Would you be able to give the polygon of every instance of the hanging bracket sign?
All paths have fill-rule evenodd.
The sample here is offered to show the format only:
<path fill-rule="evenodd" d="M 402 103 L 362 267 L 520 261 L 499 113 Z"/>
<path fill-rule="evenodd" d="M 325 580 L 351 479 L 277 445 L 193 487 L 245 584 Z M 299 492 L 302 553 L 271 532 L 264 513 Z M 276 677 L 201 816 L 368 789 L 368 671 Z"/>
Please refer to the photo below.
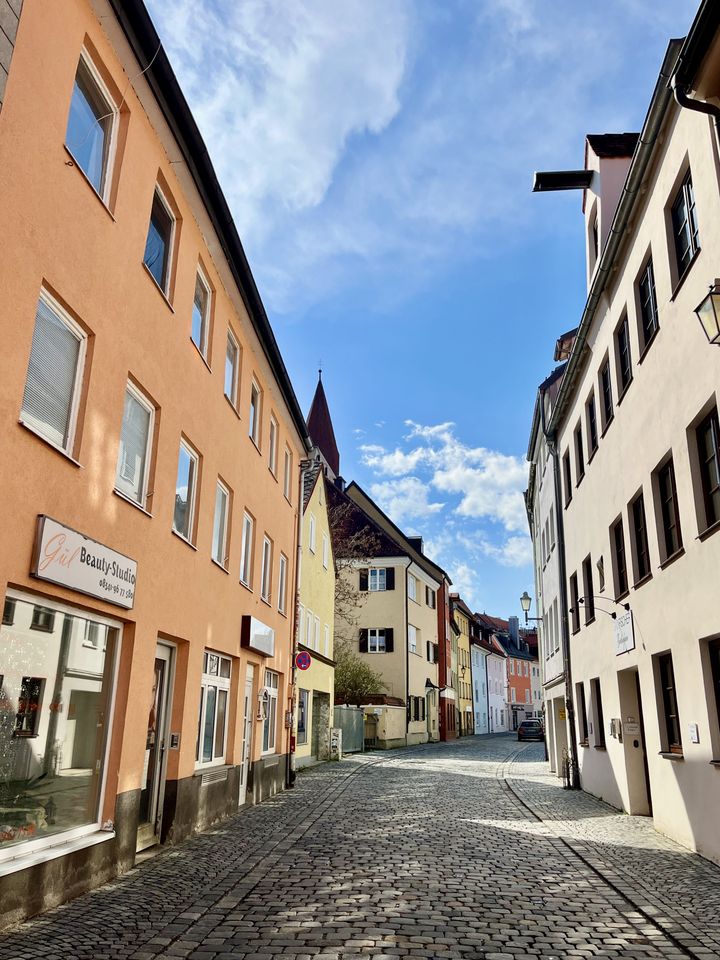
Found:
<path fill-rule="evenodd" d="M 128 609 L 133 608 L 137 573 L 137 562 L 45 515 L 39 515 L 34 553 L 30 572 L 33 577 L 50 582 Z"/>
<path fill-rule="evenodd" d="M 630 610 L 618 615 L 614 622 L 616 649 L 616 656 L 634 649 L 635 643 L 632 611 Z"/>

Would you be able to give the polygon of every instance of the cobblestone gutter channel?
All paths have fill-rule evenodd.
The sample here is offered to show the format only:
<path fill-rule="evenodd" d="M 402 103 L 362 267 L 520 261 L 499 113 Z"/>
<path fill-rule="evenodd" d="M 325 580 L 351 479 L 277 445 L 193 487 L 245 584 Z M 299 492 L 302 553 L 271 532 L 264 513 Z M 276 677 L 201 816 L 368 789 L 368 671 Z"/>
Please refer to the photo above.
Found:
<path fill-rule="evenodd" d="M 720 958 L 717 939 L 720 898 L 720 870 L 657 835 L 647 821 L 636 821 L 583 794 L 565 793 L 546 773 L 537 744 L 520 748 L 509 737 L 477 738 L 355 758 L 302 773 L 296 787 L 175 848 L 169 848 L 112 883 L 0 937 L 0 960 L 151 960 L 181 956 L 193 960 L 266 960 L 283 955 L 301 960 L 358 957 L 486 958 L 490 960 L 559 960 L 563 958 Z"/>

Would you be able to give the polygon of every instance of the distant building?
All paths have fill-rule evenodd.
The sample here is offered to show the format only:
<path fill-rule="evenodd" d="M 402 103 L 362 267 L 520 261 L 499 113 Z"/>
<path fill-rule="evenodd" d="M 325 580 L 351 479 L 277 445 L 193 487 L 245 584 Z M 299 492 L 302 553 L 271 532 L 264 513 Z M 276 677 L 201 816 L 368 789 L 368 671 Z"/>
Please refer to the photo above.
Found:
<path fill-rule="evenodd" d="M 457 593 L 450 593 L 451 615 L 457 627 L 457 668 L 458 698 L 456 706 L 457 712 L 457 728 L 459 736 L 465 736 L 474 733 L 474 718 L 470 647 L 470 626 L 474 619 L 474 615 Z"/>

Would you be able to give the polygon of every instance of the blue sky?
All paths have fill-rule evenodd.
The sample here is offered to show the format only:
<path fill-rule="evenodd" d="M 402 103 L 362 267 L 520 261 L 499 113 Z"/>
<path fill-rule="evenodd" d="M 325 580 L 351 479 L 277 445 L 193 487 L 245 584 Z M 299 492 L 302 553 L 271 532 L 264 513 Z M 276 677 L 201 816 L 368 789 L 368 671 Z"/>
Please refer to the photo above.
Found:
<path fill-rule="evenodd" d="M 522 498 L 527 476 L 525 454 L 536 388 L 551 368 L 555 338 L 577 324 L 585 298 L 580 194 L 531 195 L 532 171 L 582 167 L 585 133 L 639 131 L 669 38 L 685 35 L 695 13 L 696 0 L 608 0 L 601 4 L 580 4 L 573 0 L 225 0 L 150 0 L 148 4 L 215 163 L 302 407 L 308 410 L 320 360 L 341 454 L 341 473 L 361 484 L 406 532 L 424 535 L 428 554 L 446 569 L 472 608 L 504 617 L 520 611 L 517 599 L 525 588 L 534 594 L 530 548 Z"/>

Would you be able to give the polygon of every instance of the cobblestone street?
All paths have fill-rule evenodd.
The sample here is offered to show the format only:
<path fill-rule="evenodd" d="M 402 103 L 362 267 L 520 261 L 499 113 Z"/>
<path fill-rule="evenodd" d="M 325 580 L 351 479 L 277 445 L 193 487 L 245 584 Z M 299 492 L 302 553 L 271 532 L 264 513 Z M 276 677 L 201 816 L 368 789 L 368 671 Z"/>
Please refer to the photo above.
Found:
<path fill-rule="evenodd" d="M 365 755 L 300 773 L 297 787 L 176 848 L 167 849 L 109 885 L 0 937 L 0 958 L 50 960 L 181 957 L 197 960 L 263 960 L 277 955 L 299 958 L 395 957 L 487 958 L 491 960 L 580 957 L 657 958 L 720 958 L 720 869 L 655 833 L 649 821 L 622 815 L 585 794 L 565 792 L 541 762 L 542 744 L 518 745 L 510 735 Z"/>

